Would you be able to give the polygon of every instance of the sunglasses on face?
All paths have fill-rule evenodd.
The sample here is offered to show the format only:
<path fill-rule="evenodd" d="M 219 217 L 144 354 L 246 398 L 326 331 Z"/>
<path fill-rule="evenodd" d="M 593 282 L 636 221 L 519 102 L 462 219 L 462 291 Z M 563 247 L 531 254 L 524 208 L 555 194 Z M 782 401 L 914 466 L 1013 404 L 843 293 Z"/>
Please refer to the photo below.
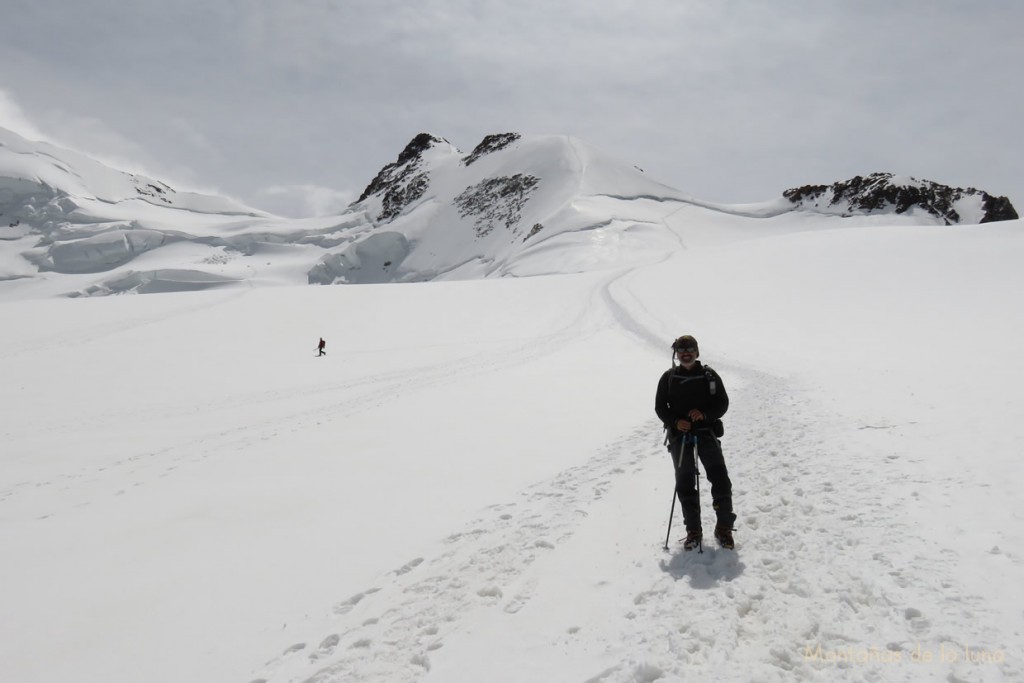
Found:
<path fill-rule="evenodd" d="M 680 348 L 676 350 L 677 355 L 678 354 L 685 354 L 690 353 L 688 354 L 696 353 L 696 349 L 694 348 Z"/>

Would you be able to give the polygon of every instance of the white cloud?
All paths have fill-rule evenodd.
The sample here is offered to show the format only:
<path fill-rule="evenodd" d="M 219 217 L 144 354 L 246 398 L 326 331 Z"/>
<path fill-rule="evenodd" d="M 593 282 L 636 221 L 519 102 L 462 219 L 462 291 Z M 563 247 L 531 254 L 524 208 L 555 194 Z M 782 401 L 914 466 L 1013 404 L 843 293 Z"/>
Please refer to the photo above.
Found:
<path fill-rule="evenodd" d="M 141 0 L 129 6 L 95 0 L 57 12 L 26 5 L 15 33 L 0 45 L 4 87 L 19 101 L 26 121 L 70 144 L 137 162 L 150 169 L 169 169 L 189 183 L 216 186 L 253 203 L 281 196 L 260 189 L 277 186 L 363 187 L 417 132 L 432 132 L 468 149 L 489 133 L 507 131 L 573 134 L 645 168 L 651 176 L 711 201 L 766 200 L 795 183 L 835 181 L 857 173 L 888 170 L 1010 194 L 1024 185 L 1024 164 L 1005 141 L 1021 137 L 1017 65 L 1024 60 L 1024 48 L 1015 33 L 1024 9 L 1010 3 L 930 2 L 927 13 L 916 6 L 877 2 L 821 4 L 804 0 L 705 2 L 654 0 L 609 3 L 475 0 L 318 0 L 161 3 Z"/>
<path fill-rule="evenodd" d="M 278 215 L 290 217 L 327 216 L 339 214 L 358 197 L 352 191 L 341 191 L 326 187 L 313 185 L 292 185 L 288 186 L 273 186 L 262 189 L 257 196 L 260 200 L 259 204 L 267 210 Z"/>
<path fill-rule="evenodd" d="M 42 141 L 50 141 L 25 114 L 21 108 L 7 91 L 0 89 L 0 126 L 16 133 L 27 139 Z"/>

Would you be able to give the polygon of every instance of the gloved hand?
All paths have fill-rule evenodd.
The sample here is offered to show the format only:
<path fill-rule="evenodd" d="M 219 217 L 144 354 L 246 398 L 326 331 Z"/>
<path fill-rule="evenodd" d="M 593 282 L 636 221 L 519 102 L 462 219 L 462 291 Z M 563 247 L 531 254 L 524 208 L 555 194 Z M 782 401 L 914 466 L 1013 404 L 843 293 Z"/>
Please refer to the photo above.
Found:
<path fill-rule="evenodd" d="M 688 416 L 692 422 L 701 421 L 705 420 L 705 415 L 700 411 L 696 409 L 689 410 Z"/>
<path fill-rule="evenodd" d="M 683 419 L 679 419 L 676 423 L 676 429 L 681 432 L 687 433 L 691 430 L 692 424 L 690 421 Z"/>

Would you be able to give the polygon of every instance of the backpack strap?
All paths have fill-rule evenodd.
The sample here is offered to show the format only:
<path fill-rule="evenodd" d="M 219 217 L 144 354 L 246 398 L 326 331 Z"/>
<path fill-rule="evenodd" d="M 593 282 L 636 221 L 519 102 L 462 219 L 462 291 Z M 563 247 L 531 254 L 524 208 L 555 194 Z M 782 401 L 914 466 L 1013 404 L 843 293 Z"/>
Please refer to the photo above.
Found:
<path fill-rule="evenodd" d="M 710 366 L 703 365 L 706 377 L 709 383 L 709 391 L 710 395 L 714 396 L 717 391 L 717 381 L 715 373 Z"/>
<path fill-rule="evenodd" d="M 705 379 L 708 381 L 710 395 L 714 396 L 717 392 L 717 383 L 716 374 L 710 366 L 701 364 L 704 370 Z M 670 370 L 670 381 L 678 376 L 678 372 L 681 366 L 674 366 Z M 683 381 L 691 381 L 699 377 L 688 377 Z"/>

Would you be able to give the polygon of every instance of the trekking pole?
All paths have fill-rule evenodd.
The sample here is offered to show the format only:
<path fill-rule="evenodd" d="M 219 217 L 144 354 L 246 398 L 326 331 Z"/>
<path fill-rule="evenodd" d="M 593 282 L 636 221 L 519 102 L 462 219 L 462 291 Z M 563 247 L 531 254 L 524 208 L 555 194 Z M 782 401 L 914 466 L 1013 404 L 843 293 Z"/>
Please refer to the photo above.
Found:
<path fill-rule="evenodd" d="M 694 462 L 694 473 L 697 497 L 697 509 L 698 521 L 700 518 L 700 491 L 699 484 L 700 474 L 698 466 L 697 444 L 698 438 L 695 434 L 688 437 L 692 439 L 692 446 Z M 698 551 L 701 555 L 703 552 L 702 541 L 702 534 L 701 538 L 698 542 Z"/>
<path fill-rule="evenodd" d="M 677 495 L 675 488 L 675 484 L 673 481 L 673 493 L 670 510 L 670 513 L 664 548 L 665 552 L 669 550 L 669 540 L 671 532 L 672 522 Z"/>
<path fill-rule="evenodd" d="M 677 461 L 674 457 L 673 461 L 675 468 L 674 472 L 675 476 L 673 482 L 673 487 L 672 504 L 670 508 L 670 513 L 664 548 L 665 551 L 669 550 L 669 540 L 671 532 L 672 523 L 674 512 L 675 503 L 677 499 L 676 479 L 678 476 L 678 471 L 682 458 L 682 444 L 680 447 L 680 455 Z"/>

